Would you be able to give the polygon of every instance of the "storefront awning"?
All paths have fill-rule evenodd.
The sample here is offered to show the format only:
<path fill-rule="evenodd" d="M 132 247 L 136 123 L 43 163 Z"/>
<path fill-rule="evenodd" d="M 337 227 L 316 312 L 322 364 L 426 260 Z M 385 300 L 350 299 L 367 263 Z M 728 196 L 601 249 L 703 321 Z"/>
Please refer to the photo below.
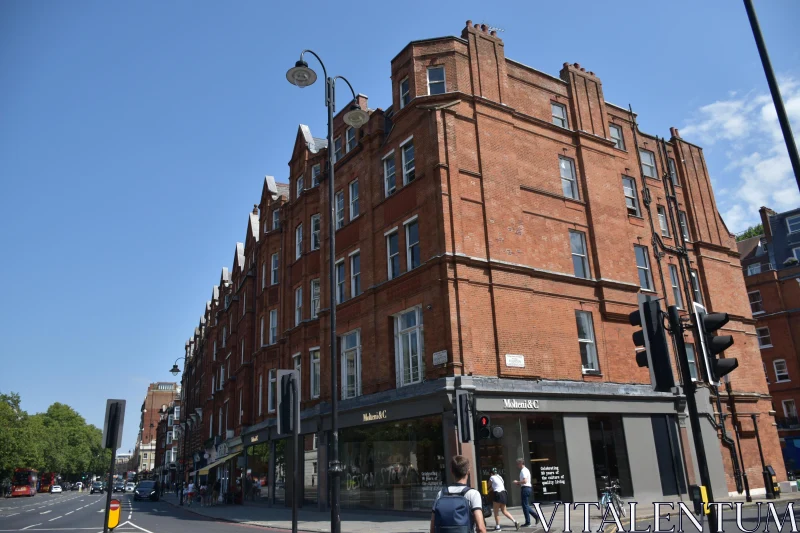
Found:
<path fill-rule="evenodd" d="M 241 454 L 241 452 L 236 452 L 238 453 L 230 454 L 200 469 L 198 472 L 201 475 L 206 475 L 209 473 L 210 469 L 215 467 Z"/>

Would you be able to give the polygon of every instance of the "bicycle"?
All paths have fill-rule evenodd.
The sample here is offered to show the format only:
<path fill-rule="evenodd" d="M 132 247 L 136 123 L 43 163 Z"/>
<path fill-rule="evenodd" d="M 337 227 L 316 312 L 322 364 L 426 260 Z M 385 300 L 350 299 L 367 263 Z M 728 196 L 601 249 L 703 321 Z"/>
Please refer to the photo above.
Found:
<path fill-rule="evenodd" d="M 608 481 L 608 476 L 601 476 L 609 484 L 605 486 L 601 494 L 600 502 L 601 512 L 604 510 L 609 503 L 613 505 L 617 513 L 620 518 L 625 517 L 626 514 L 625 509 L 625 502 L 620 497 L 618 493 L 621 487 L 618 480 L 611 480 L 610 484 Z"/>

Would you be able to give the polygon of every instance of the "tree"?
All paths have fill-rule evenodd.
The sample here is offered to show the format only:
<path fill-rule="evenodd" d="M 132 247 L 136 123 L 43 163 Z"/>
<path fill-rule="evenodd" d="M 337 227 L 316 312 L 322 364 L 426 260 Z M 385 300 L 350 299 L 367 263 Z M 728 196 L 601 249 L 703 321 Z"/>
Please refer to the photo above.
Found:
<path fill-rule="evenodd" d="M 735 237 L 737 242 L 752 237 L 763 235 L 764 233 L 762 223 L 754 226 L 748 227 L 745 231 Z"/>

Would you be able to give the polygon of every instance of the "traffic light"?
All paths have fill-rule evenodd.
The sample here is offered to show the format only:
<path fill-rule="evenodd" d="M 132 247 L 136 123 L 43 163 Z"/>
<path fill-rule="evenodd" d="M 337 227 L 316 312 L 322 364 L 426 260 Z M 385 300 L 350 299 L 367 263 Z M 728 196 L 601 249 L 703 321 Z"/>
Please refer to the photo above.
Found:
<path fill-rule="evenodd" d="M 665 329 L 663 323 L 663 315 L 658 301 L 649 296 L 639 293 L 639 310 L 629 314 L 629 324 L 643 328 L 633 334 L 634 345 L 645 349 L 636 353 L 636 361 L 639 367 L 648 367 L 650 371 L 651 382 L 655 391 L 668 392 L 675 386 L 669 352 L 667 346 Z"/>
<path fill-rule="evenodd" d="M 473 430 L 472 425 L 470 422 L 470 396 L 468 392 L 463 390 L 456 390 L 456 419 L 460 438 L 463 443 L 472 441 L 473 437 Z"/>
<path fill-rule="evenodd" d="M 480 414 L 478 421 L 478 439 L 481 440 L 490 439 L 492 436 L 490 422 L 490 417 L 484 414 Z"/>
<path fill-rule="evenodd" d="M 708 378 L 708 382 L 716 386 L 720 385 L 720 379 L 738 367 L 738 360 L 734 358 L 718 358 L 716 356 L 734 344 L 732 335 L 716 335 L 716 331 L 729 322 L 728 313 L 707 313 L 705 308 L 697 303 L 693 303 L 696 322 Z"/>

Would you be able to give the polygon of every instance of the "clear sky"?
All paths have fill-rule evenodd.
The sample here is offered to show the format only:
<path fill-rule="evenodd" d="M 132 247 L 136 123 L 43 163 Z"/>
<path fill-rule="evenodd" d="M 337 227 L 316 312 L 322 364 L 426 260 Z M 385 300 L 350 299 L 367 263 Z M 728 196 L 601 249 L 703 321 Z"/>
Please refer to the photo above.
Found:
<path fill-rule="evenodd" d="M 460 34 L 466 19 L 501 27 L 507 56 L 557 77 L 563 62 L 578 62 L 601 77 L 607 101 L 623 106 L 633 105 L 644 131 L 668 137 L 670 125 L 680 127 L 684 138 L 704 145 L 719 204 L 730 230 L 738 233 L 757 220 L 760 204 L 786 211 L 800 203 L 768 96 L 768 88 L 741 1 L 487 2 L 234 2 L 189 1 L 151 2 L 40 2 L 6 0 L 0 3 L 0 271 L 6 293 L 0 311 L 0 391 L 18 391 L 28 412 L 40 412 L 55 400 L 70 404 L 95 425 L 101 425 L 107 397 L 128 399 L 123 450 L 134 447 L 140 406 L 149 382 L 173 380 L 167 371 L 181 355 L 223 266 L 231 266 L 236 241 L 244 241 L 248 213 L 258 201 L 265 173 L 285 181 L 298 123 L 308 124 L 317 137 L 326 134 L 322 84 L 300 91 L 284 78 L 304 47 L 321 53 L 330 72 L 345 75 L 375 108 L 390 105 L 390 60 L 411 40 Z M 783 81 L 796 132 L 800 136 L 800 1 L 758 0 L 756 5 L 774 66 Z"/>

